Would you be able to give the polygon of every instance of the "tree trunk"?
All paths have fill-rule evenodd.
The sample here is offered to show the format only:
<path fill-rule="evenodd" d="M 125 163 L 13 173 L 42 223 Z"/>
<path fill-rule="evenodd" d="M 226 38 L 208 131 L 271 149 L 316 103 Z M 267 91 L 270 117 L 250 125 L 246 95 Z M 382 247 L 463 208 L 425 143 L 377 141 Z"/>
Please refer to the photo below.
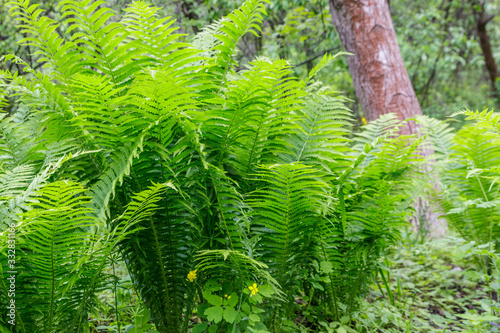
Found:
<path fill-rule="evenodd" d="M 499 76 L 498 68 L 493 55 L 489 36 L 486 29 L 486 24 L 495 16 L 487 17 L 486 15 L 484 6 L 485 0 L 481 1 L 475 1 L 472 3 L 476 25 L 477 32 L 479 39 L 480 46 L 482 51 L 486 67 L 490 80 L 491 88 L 494 96 L 498 98 L 500 94 L 497 86 L 496 85 L 496 81 Z"/>
<path fill-rule="evenodd" d="M 387 1 L 383 0 L 329 0 L 334 24 L 338 32 L 344 50 L 355 55 L 347 57 L 348 66 L 353 80 L 355 91 L 367 120 L 371 121 L 386 113 L 397 113 L 401 120 L 409 118 L 422 113 L 420 105 L 410 80 L 401 56 Z M 411 123 L 402 130 L 402 134 L 416 133 L 417 129 L 415 124 Z"/>
<path fill-rule="evenodd" d="M 376 119 L 382 114 L 391 113 L 397 114 L 401 120 L 422 114 L 421 108 L 403 61 L 395 33 L 387 0 L 329 0 L 333 21 L 339 35 L 344 50 L 355 55 L 346 57 L 356 93 L 366 118 L 369 122 Z M 416 216 L 412 219 L 413 228 L 420 234 L 428 234 L 432 237 L 438 237 L 444 234 L 447 228 L 445 220 L 440 220 L 430 207 L 430 202 L 424 196 L 415 201 Z M 415 122 L 411 122 L 401 130 L 401 134 L 410 134 L 417 133 L 418 128 Z M 427 174 L 432 173 L 430 165 L 425 165 L 422 171 Z M 429 149 L 423 149 L 422 155 L 427 156 L 433 152 Z"/>

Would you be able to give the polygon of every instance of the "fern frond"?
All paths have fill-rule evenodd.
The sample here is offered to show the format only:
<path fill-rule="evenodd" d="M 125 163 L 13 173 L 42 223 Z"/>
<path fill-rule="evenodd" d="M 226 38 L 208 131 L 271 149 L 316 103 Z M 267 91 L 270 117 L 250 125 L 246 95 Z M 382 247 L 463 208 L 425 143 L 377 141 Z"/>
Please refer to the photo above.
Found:
<path fill-rule="evenodd" d="M 138 158 L 141 151 L 144 134 L 137 139 L 135 143 L 117 149 L 115 153 L 110 156 L 111 161 L 108 165 L 108 169 L 104 171 L 95 184 L 89 190 L 92 196 L 92 200 L 91 205 L 93 208 L 97 218 L 102 222 L 106 221 L 109 216 L 109 202 L 114 196 L 117 183 L 122 184 L 124 176 L 128 175 L 135 158 Z"/>
<path fill-rule="evenodd" d="M 3 200 L 18 196 L 21 196 L 25 188 L 27 188 L 33 177 L 35 173 L 35 169 L 33 165 L 21 165 L 10 170 L 3 174 L 0 174 L 0 200 Z"/>
<path fill-rule="evenodd" d="M 473 240 L 479 243 L 486 243 L 500 239 L 500 230 L 497 225 L 500 220 L 500 209 L 495 203 L 496 195 L 499 185 L 495 180 L 498 174 L 494 168 L 500 166 L 500 150 L 495 143 L 496 134 L 487 132 L 481 127 L 469 125 L 461 129 L 455 136 L 454 145 L 450 155 L 451 161 L 443 172 L 441 179 L 445 186 L 445 190 L 438 197 L 441 206 L 445 211 L 447 219 L 452 226 L 462 234 L 465 239 Z"/>
<path fill-rule="evenodd" d="M 147 121 L 150 128 L 154 125 L 156 129 L 155 136 L 160 140 L 162 145 L 167 146 L 176 138 L 175 134 L 180 134 L 187 143 L 198 153 L 206 168 L 204 148 L 200 141 L 200 130 L 193 120 L 198 112 L 198 103 L 194 89 L 190 84 L 187 78 L 168 71 L 155 71 L 153 70 L 138 77 L 128 93 L 131 95 L 131 103 L 136 106 L 139 114 Z"/>
<path fill-rule="evenodd" d="M 17 293 L 18 297 L 36 299 L 29 308 L 23 307 L 19 309 L 20 315 L 34 320 L 43 322 L 42 326 L 47 333 L 66 329 L 67 321 L 58 317 L 76 310 L 66 308 L 64 289 L 70 289 L 72 285 L 71 281 L 80 275 L 73 271 L 78 267 L 81 257 L 85 256 L 93 235 L 85 231 L 96 222 L 88 215 L 89 210 L 85 208 L 85 202 L 89 199 L 83 196 L 85 189 L 76 183 L 62 181 L 45 185 L 36 194 L 37 201 L 30 204 L 33 208 L 24 215 L 23 221 L 18 228 L 18 237 L 22 255 L 22 269 L 26 273 L 23 284 L 23 288 Z"/>
<path fill-rule="evenodd" d="M 220 41 L 213 47 L 218 53 L 210 72 L 216 77 L 218 83 L 223 84 L 231 68 L 231 66 L 235 64 L 232 58 L 242 37 L 248 33 L 256 35 L 260 30 L 260 25 L 263 19 L 262 15 L 266 13 L 264 6 L 264 1 L 260 0 L 246 0 L 240 8 L 236 10 L 220 21 L 221 27 L 215 31 L 214 37 Z"/>
<path fill-rule="evenodd" d="M 439 158 L 447 158 L 451 153 L 451 149 L 453 145 L 453 140 L 454 136 L 453 129 L 446 122 L 436 119 L 425 116 L 417 116 L 416 118 L 419 124 L 421 124 L 420 131 L 422 134 L 427 136 L 427 139 L 430 143 L 430 147 Z"/>
<path fill-rule="evenodd" d="M 195 35 L 191 43 L 195 48 L 203 51 L 202 55 L 212 58 L 217 52 L 213 49 L 217 46 L 223 42 L 215 37 L 215 35 L 220 33 L 220 29 L 222 28 L 222 21 L 228 18 L 218 20 L 213 23 L 202 28 L 201 32 Z"/>
<path fill-rule="evenodd" d="M 340 52 L 334 55 L 333 55 L 326 53 L 316 66 L 313 67 L 309 73 L 308 77 L 305 81 L 307 84 L 314 81 L 313 80 L 314 78 L 317 74 L 319 72 L 331 64 L 338 56 L 347 55 L 352 55 L 351 53 L 347 52 Z"/>
<path fill-rule="evenodd" d="M 2 222 L 6 225 L 1 226 L 4 231 L 12 222 L 16 223 L 19 219 L 22 213 L 30 209 L 29 203 L 33 201 L 33 196 L 62 165 L 67 161 L 73 158 L 77 158 L 81 153 L 61 157 L 56 163 L 52 163 L 48 165 L 43 169 L 38 172 L 31 165 L 22 165 L 5 174 L 3 174 L 1 178 L 6 188 L 0 192 L 0 211 L 5 218 Z M 15 175 L 17 178 L 11 180 L 7 177 Z"/>
<path fill-rule="evenodd" d="M 59 34 L 57 30 L 59 26 L 55 21 L 46 16 L 42 16 L 43 10 L 39 9 L 37 4 L 30 5 L 29 1 L 16 1 L 11 1 L 12 7 L 10 11 L 18 23 L 17 27 L 20 28 L 22 33 L 28 34 L 28 37 L 22 39 L 20 43 L 27 46 L 33 46 L 37 51 L 33 54 L 40 55 L 39 61 L 45 62 L 48 67 L 56 74 L 58 80 L 65 81 L 73 75 L 81 70 L 83 61 L 86 59 L 78 51 L 74 42 L 65 42 Z"/>
<path fill-rule="evenodd" d="M 419 138 L 415 139 L 412 137 L 400 136 L 394 139 L 385 141 L 382 145 L 372 151 L 371 156 L 373 156 L 373 160 L 367 159 L 371 162 L 365 167 L 365 176 L 375 179 L 380 178 L 399 178 L 399 176 L 403 174 L 419 162 L 422 161 L 422 157 L 419 153 L 419 148 L 425 138 Z"/>
<path fill-rule="evenodd" d="M 165 56 L 169 53 L 182 47 L 190 46 L 188 44 L 175 41 L 184 35 L 173 33 L 178 27 L 171 27 L 174 22 L 170 17 L 158 18 L 156 14 L 161 8 L 148 6 L 144 1 L 135 1 L 125 9 L 126 13 L 122 21 L 132 40 L 137 42 L 137 47 L 141 49 L 143 54 L 143 59 L 153 65 L 159 65 L 163 64 Z"/>
<path fill-rule="evenodd" d="M 260 247 L 262 254 L 261 260 L 269 266 L 271 274 L 275 277 L 282 288 L 286 288 L 294 284 L 294 271 L 300 268 L 301 261 L 307 254 L 304 249 L 310 248 L 310 243 L 315 241 L 314 237 L 317 218 L 321 200 L 324 195 L 325 183 L 318 179 L 319 174 L 311 167 L 299 164 L 284 164 L 263 167 L 259 175 L 262 180 L 264 187 L 256 192 L 249 201 L 250 205 L 255 210 L 250 214 L 255 217 L 253 222 L 255 231 L 262 236 Z"/>
<path fill-rule="evenodd" d="M 315 94 L 312 94 L 306 99 L 304 108 L 296 112 L 300 115 L 299 127 L 294 134 L 289 136 L 286 140 L 289 153 L 281 155 L 285 163 L 300 162 L 306 164 L 315 164 L 320 163 L 326 170 L 330 171 L 334 168 L 339 168 L 345 165 L 349 157 L 346 153 L 350 151 L 347 145 L 349 141 L 346 134 L 350 133 L 349 129 L 351 118 L 350 111 L 344 106 L 342 98 L 333 98 L 328 96 Z"/>
<path fill-rule="evenodd" d="M 500 134 L 500 114 L 494 112 L 494 110 L 486 109 L 482 111 L 476 111 L 466 110 L 455 113 L 449 117 L 453 117 L 459 115 L 465 115 L 467 120 L 476 120 L 478 126 L 482 127 L 498 134 Z"/>
<path fill-rule="evenodd" d="M 13 79 L 9 87 L 16 92 L 19 92 L 21 96 L 20 100 L 29 108 L 32 113 L 42 114 L 46 117 L 45 122 L 49 122 L 61 118 L 64 120 L 68 120 L 72 118 L 73 114 L 70 109 L 70 105 L 60 86 L 58 86 L 53 82 L 51 77 L 40 72 L 32 71 L 33 77 L 29 80 L 24 77 L 17 77 Z M 63 130 L 71 126 L 67 125 L 61 128 L 62 133 L 67 132 Z"/>
<path fill-rule="evenodd" d="M 394 243 L 400 238 L 400 231 L 407 222 L 405 209 L 410 205 L 410 201 L 406 200 L 406 196 L 402 193 L 396 183 L 388 184 L 390 183 L 382 180 L 372 184 L 370 191 L 365 191 L 364 197 L 358 205 L 351 207 L 347 217 L 349 223 L 346 232 L 346 237 L 357 237 L 370 238 L 377 242 Z M 399 191 L 400 194 L 395 194 Z M 369 192 L 374 191 L 374 193 Z"/>
<path fill-rule="evenodd" d="M 211 109 L 199 116 L 203 124 L 202 130 L 207 140 L 207 146 L 213 147 L 214 164 L 218 165 L 223 164 L 230 169 L 232 174 L 236 174 L 244 179 L 254 172 L 257 165 L 264 162 L 276 162 L 275 155 L 280 151 L 285 151 L 286 142 L 283 138 L 291 133 L 296 118 L 294 114 L 302 105 L 302 98 L 304 94 L 301 83 L 295 79 L 289 77 L 290 72 L 289 65 L 283 61 L 277 61 L 273 62 L 264 58 L 260 58 L 250 64 L 251 67 L 226 85 L 225 88 L 227 99 L 217 101 Z"/>
<path fill-rule="evenodd" d="M 104 5 L 106 1 L 97 1 L 87 0 L 78 2 L 73 0 L 63 0 L 57 5 L 61 10 L 63 17 L 70 26 L 65 32 L 71 35 L 71 40 L 78 45 L 79 52 L 84 55 L 85 63 L 86 66 L 91 66 L 96 70 L 109 76 L 116 85 L 120 83 L 118 68 L 130 62 L 127 58 L 123 59 L 123 53 L 130 58 L 130 53 L 126 46 L 122 45 L 127 34 L 119 23 L 105 24 L 116 17 L 114 11 Z M 124 63 L 117 64 L 118 57 Z"/>
<path fill-rule="evenodd" d="M 186 276 L 194 265 L 192 261 L 193 249 L 191 249 L 193 239 L 197 232 L 197 228 L 190 223 L 193 213 L 186 201 L 175 186 L 158 184 L 136 195 L 132 204 L 128 204 L 127 211 L 121 218 L 127 223 L 134 223 L 134 227 L 129 232 L 127 238 L 118 244 L 125 259 L 132 278 L 139 283 L 139 290 L 143 298 L 151 309 L 153 318 L 160 332 L 178 332 L 182 324 L 183 315 L 187 315 L 185 305 L 192 301 L 193 295 L 189 293 L 188 282 Z M 157 195 L 158 191 L 162 193 L 161 197 Z"/>
<path fill-rule="evenodd" d="M 34 145 L 30 126 L 24 126 L 29 120 L 29 116 L 24 112 L 21 111 L 10 117 L 3 118 L 0 122 L 0 171 L 4 170 L 7 171 L 23 164 L 32 163 L 36 163 L 37 159 L 34 155 L 29 153 L 31 146 Z"/>
<path fill-rule="evenodd" d="M 238 250 L 243 251 L 244 247 L 248 245 L 248 232 L 250 222 L 244 211 L 245 207 L 243 201 L 243 199 L 229 177 L 225 176 L 221 170 L 211 166 L 210 171 L 210 176 L 214 189 L 217 210 L 219 214 L 220 226 L 224 231 L 228 240 L 230 250 L 234 251 Z"/>
<path fill-rule="evenodd" d="M 366 143 L 372 144 L 379 138 L 385 135 L 395 133 L 400 126 L 401 126 L 401 122 L 396 114 L 392 113 L 382 115 L 377 119 L 369 123 L 363 127 L 363 131 L 356 134 L 356 138 L 354 140 L 357 144 L 353 149 L 361 150 Z"/>
<path fill-rule="evenodd" d="M 77 116 L 72 118 L 72 122 L 76 128 L 80 128 L 87 133 L 87 140 L 91 141 L 93 146 L 100 147 L 107 147 L 112 148 L 120 144 L 121 133 L 127 131 L 129 126 L 133 126 L 126 121 L 129 112 L 126 111 L 129 106 L 129 95 L 121 96 L 122 89 L 118 88 L 112 83 L 110 79 L 104 76 L 75 74 L 70 85 L 74 94 L 71 102 L 73 106 L 72 110 Z"/>
<path fill-rule="evenodd" d="M 268 266 L 251 258 L 244 254 L 238 251 L 224 250 L 204 250 L 198 252 L 195 256 L 196 268 L 202 278 L 208 279 L 219 278 L 225 281 L 244 282 L 248 280 L 253 281 L 262 281 L 266 284 L 271 285 L 277 295 L 282 294 L 278 283 L 267 270 Z M 234 268 L 237 266 L 242 267 L 241 271 Z M 246 285 L 234 286 L 244 288 Z"/>

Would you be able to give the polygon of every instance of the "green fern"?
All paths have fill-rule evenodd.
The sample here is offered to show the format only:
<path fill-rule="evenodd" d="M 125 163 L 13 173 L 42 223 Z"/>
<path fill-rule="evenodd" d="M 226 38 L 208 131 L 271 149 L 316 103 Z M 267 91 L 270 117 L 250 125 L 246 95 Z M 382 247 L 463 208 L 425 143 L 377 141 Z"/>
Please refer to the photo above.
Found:
<path fill-rule="evenodd" d="M 298 123 L 300 127 L 296 129 L 294 135 L 289 135 L 286 140 L 288 149 L 288 154 L 283 154 L 283 161 L 287 163 L 299 162 L 307 164 L 320 162 L 326 170 L 331 171 L 332 169 L 344 167 L 349 158 L 347 154 L 350 150 L 348 146 L 349 139 L 346 137 L 349 132 L 348 126 L 350 126 L 351 116 L 349 110 L 344 106 L 342 98 L 334 98 L 326 95 L 310 94 L 306 100 L 304 108 L 297 111 L 300 116 Z"/>
<path fill-rule="evenodd" d="M 30 331 L 56 332 L 66 328 L 72 318 L 69 314 L 78 315 L 71 301 L 71 288 L 78 285 L 77 280 L 81 278 L 80 259 L 86 255 L 87 249 L 92 248 L 93 240 L 93 235 L 85 231 L 96 222 L 88 215 L 89 210 L 84 207 L 86 198 L 81 196 L 85 190 L 76 183 L 55 182 L 44 186 L 38 191 L 36 196 L 37 200 L 30 205 L 34 207 L 26 213 L 18 229 L 18 241 L 21 253 L 20 268 L 24 273 L 19 278 L 22 286 L 18 292 L 18 302 L 22 305 L 18 307 L 19 315 L 23 319 L 24 325 Z"/>
<path fill-rule="evenodd" d="M 182 319 L 186 312 L 185 304 L 190 302 L 193 296 L 185 295 L 188 291 L 186 278 L 191 268 L 189 264 L 192 260 L 193 251 L 190 247 L 197 230 L 189 221 L 191 212 L 176 188 L 172 185 L 159 187 L 158 185 L 138 194 L 128 208 L 122 219 L 128 220 L 138 215 L 140 219 L 135 222 L 136 227 L 120 245 L 120 249 L 134 280 L 138 282 L 141 295 L 151 308 L 153 317 L 158 329 L 162 332 L 178 332 L 182 324 Z M 137 212 L 137 210 L 143 207 L 151 196 L 155 196 L 157 191 L 161 191 L 162 195 L 155 200 L 155 209 Z"/>
<path fill-rule="evenodd" d="M 493 168 L 500 166 L 500 151 L 495 143 L 496 138 L 486 132 L 481 128 L 467 126 L 456 134 L 450 157 L 451 161 L 443 173 L 442 180 L 446 187 L 443 194 L 439 198 L 442 206 L 451 225 L 458 230 L 463 237 L 481 243 L 496 241 L 500 240 L 500 231 L 497 226 L 500 218 L 500 212 L 496 203 L 498 186 L 495 180 L 498 175 Z"/>
<path fill-rule="evenodd" d="M 295 270 L 299 269 L 301 261 L 307 253 L 303 253 L 315 240 L 309 236 L 314 235 L 314 230 L 317 223 L 317 213 L 320 207 L 322 196 L 322 192 L 325 188 L 325 184 L 319 179 L 320 174 L 310 167 L 299 164 L 269 165 L 259 173 L 261 181 L 265 184 L 263 188 L 256 192 L 249 202 L 253 209 L 254 221 L 254 230 L 261 235 L 262 239 L 260 246 L 262 253 L 261 260 L 270 267 L 271 273 L 275 277 L 282 288 L 287 288 L 293 282 Z"/>
<path fill-rule="evenodd" d="M 98 307 L 98 293 L 108 288 L 112 277 L 104 274 L 111 256 L 119 253 L 159 332 L 188 332 L 193 309 L 203 301 L 201 285 L 187 280 L 189 272 L 199 269 L 199 281 L 215 279 L 244 287 L 249 279 L 272 285 L 277 296 L 261 304 L 267 314 L 261 318 L 277 332 L 295 319 L 292 307 L 295 295 L 304 294 L 324 306 L 326 316 L 338 319 L 355 311 L 357 300 L 376 270 L 382 251 L 399 237 L 410 203 L 406 178 L 420 161 L 416 152 L 423 139 L 397 136 L 401 124 L 395 115 L 386 115 L 366 126 L 351 148 L 351 116 L 342 99 L 312 85 L 313 75 L 330 64 L 335 57 L 326 56 L 306 80 L 296 79 L 287 61 L 256 58 L 244 70 L 234 61 L 240 40 L 248 33 L 258 34 L 265 10 L 265 1 L 247 0 L 240 8 L 206 29 L 190 42 L 176 31 L 174 19 L 158 17 L 159 9 L 138 0 L 126 8 L 121 19 L 101 1 L 63 0 L 58 7 L 63 18 L 62 29 L 28 1 L 14 2 L 12 11 L 26 36 L 22 43 L 31 45 L 46 67 L 43 73 L 30 68 L 14 55 L 5 57 L 20 64 L 31 75 L 23 77 L 7 72 L 0 73 L 3 91 L 19 95 L 19 103 L 11 116 L 0 123 L 0 213 L 21 227 L 23 242 L 19 245 L 29 258 L 23 267 L 23 305 L 17 314 L 25 332 L 88 331 L 88 312 Z M 310 276 L 323 276 L 313 289 Z M 0 303 L 7 301 L 6 289 L 2 287 Z"/>

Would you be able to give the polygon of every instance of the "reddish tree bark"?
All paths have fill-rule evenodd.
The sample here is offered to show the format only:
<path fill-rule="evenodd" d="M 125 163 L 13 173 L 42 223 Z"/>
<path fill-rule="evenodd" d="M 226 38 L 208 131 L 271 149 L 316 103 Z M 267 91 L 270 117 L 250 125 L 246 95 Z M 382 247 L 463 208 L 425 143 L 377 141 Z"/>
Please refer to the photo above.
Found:
<path fill-rule="evenodd" d="M 329 0 L 333 21 L 339 35 L 344 50 L 355 54 L 347 57 L 348 66 L 353 80 L 355 91 L 367 120 L 371 121 L 377 119 L 380 115 L 393 112 L 398 115 L 401 120 L 423 114 L 403 61 L 397 40 L 387 0 Z M 430 204 L 426 198 L 419 198 L 415 203 L 415 210 L 422 216 L 416 216 L 412 220 L 415 229 L 424 228 L 424 220 L 429 230 L 430 234 L 435 237 L 445 234 L 446 226 L 444 221 L 438 220 L 437 215 L 430 208 Z M 401 130 L 401 134 L 412 134 L 417 132 L 417 124 L 411 122 Z M 424 148 L 422 155 L 429 155 L 432 151 Z M 430 172 L 428 165 L 423 171 Z"/>
<path fill-rule="evenodd" d="M 367 120 L 371 121 L 386 113 L 397 113 L 402 120 L 422 113 L 420 105 L 402 59 L 391 17 L 387 0 L 329 0 L 334 24 L 338 32 L 344 50 L 355 55 L 347 57 L 348 66 L 353 80 L 355 91 Z M 402 130 L 402 134 L 416 133 L 416 126 L 413 122 Z"/>

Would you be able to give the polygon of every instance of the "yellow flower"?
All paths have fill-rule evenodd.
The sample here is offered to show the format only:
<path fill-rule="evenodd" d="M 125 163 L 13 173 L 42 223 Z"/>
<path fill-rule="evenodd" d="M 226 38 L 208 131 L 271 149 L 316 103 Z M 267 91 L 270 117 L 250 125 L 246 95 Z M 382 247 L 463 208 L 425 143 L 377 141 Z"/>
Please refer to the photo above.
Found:
<path fill-rule="evenodd" d="M 228 299 L 232 298 L 231 297 L 230 295 L 225 294 L 224 296 Z"/>
<path fill-rule="evenodd" d="M 195 271 L 190 271 L 188 275 L 187 274 L 187 278 L 188 278 L 190 282 L 194 282 L 194 281 L 196 278 L 196 274 L 197 270 L 193 270 Z"/>
<path fill-rule="evenodd" d="M 255 295 L 258 291 L 257 285 L 255 282 L 253 285 L 248 287 L 251 292 L 251 296 Z"/>
<path fill-rule="evenodd" d="M 361 118 L 362 123 L 365 125 L 367 125 L 367 122 L 365 118 L 363 118 L 365 117 Z"/>

